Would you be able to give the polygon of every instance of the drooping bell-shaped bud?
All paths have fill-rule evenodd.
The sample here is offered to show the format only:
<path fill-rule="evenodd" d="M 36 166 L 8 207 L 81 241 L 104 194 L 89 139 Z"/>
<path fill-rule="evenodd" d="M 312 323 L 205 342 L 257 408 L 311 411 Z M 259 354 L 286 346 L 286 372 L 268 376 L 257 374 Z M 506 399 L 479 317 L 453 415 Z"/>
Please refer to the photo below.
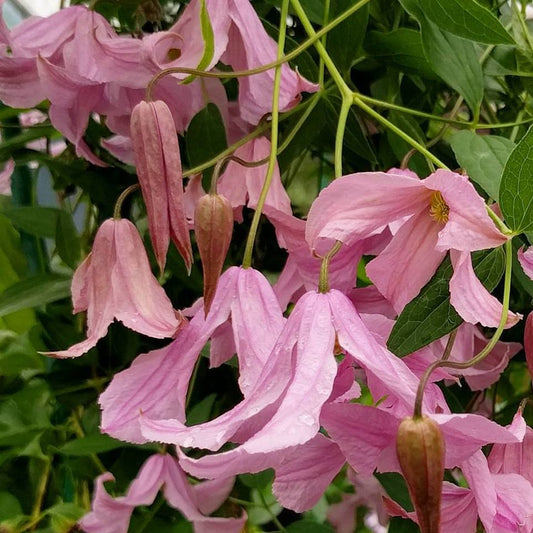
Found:
<path fill-rule="evenodd" d="M 421 533 L 440 533 L 440 515 L 442 487 L 443 483 L 445 446 L 443 437 L 437 423 L 427 416 L 407 417 L 399 425 L 396 444 L 398 457 L 402 471 L 407 483 L 409 492 L 416 512 Z"/>
<path fill-rule="evenodd" d="M 150 235 L 159 267 L 163 271 L 170 238 L 174 242 L 189 271 L 192 263 L 192 253 L 184 206 L 181 161 L 178 140 L 172 113 L 164 101 L 141 102 L 133 109 L 131 117 L 131 136 L 138 176 L 147 211 Z"/>
<path fill-rule="evenodd" d="M 231 240 L 233 228 L 233 211 L 230 203 L 225 196 L 217 194 L 206 194 L 199 199 L 196 206 L 194 226 L 196 239 L 202 263 L 204 283 L 204 309 L 206 317 L 215 294 L 217 285 Z"/>

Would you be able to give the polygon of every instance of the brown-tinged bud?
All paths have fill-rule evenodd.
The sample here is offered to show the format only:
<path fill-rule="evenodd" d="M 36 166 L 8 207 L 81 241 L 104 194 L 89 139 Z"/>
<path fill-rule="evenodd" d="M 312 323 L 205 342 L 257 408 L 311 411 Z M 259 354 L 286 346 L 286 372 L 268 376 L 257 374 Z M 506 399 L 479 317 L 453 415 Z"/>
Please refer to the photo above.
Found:
<path fill-rule="evenodd" d="M 421 533 L 440 533 L 440 520 L 441 498 L 443 480 L 445 445 L 439 426 L 431 418 L 424 416 L 404 418 L 399 427 L 396 444 L 397 454 L 403 474 L 406 480 L 411 498 L 416 512 Z"/>
<path fill-rule="evenodd" d="M 202 263 L 204 283 L 204 309 L 206 317 L 213 299 L 224 262 L 231 240 L 233 229 L 233 212 L 230 202 L 223 195 L 215 194 L 206 194 L 197 201 L 195 212 L 195 235 Z"/>

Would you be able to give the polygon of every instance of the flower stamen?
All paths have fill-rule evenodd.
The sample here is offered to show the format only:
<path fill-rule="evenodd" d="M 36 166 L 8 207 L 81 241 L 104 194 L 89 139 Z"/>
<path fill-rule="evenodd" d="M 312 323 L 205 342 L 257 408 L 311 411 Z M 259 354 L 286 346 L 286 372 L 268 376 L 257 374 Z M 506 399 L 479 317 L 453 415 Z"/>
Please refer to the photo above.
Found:
<path fill-rule="evenodd" d="M 431 197 L 430 204 L 430 208 L 429 212 L 431 217 L 437 222 L 446 223 L 448 222 L 449 214 L 449 207 L 446 203 L 442 195 L 439 191 L 435 191 Z"/>

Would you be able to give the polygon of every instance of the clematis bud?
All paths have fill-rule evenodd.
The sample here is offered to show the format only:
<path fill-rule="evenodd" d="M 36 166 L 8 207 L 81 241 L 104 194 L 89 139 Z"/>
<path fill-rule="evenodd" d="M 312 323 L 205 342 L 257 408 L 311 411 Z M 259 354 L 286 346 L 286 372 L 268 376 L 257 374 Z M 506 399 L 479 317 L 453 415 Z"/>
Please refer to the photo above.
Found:
<path fill-rule="evenodd" d="M 196 239 L 202 263 L 204 283 L 204 308 L 206 317 L 213 299 L 224 262 L 231 240 L 233 228 L 233 211 L 230 203 L 225 196 L 217 194 L 206 194 L 199 199 L 196 206 L 194 226 Z"/>
<path fill-rule="evenodd" d="M 403 474 L 406 480 L 411 498 L 416 512 L 421 533 L 440 533 L 440 514 L 444 467 L 444 455 L 445 449 L 444 440 L 438 425 L 427 416 L 405 418 L 399 425 L 396 443 L 397 454 Z"/>
<path fill-rule="evenodd" d="M 192 253 L 184 206 L 181 161 L 178 140 L 171 112 L 165 102 L 161 101 L 148 102 L 142 101 L 133 108 L 131 119 L 131 136 L 138 176 L 147 211 L 150 234 L 158 264 L 162 271 L 164 268 L 170 237 L 184 260 L 188 270 L 190 270 L 192 259 Z"/>

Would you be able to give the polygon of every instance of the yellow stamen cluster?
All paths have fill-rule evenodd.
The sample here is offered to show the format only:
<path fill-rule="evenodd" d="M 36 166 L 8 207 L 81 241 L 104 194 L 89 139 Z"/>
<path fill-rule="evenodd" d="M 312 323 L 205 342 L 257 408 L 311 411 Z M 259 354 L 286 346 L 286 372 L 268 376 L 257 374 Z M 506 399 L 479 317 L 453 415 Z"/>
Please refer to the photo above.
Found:
<path fill-rule="evenodd" d="M 430 208 L 429 212 L 431 217 L 437 222 L 446 223 L 449 217 L 449 207 L 444 200 L 444 199 L 439 191 L 436 191 L 432 194 L 430 204 Z"/>

